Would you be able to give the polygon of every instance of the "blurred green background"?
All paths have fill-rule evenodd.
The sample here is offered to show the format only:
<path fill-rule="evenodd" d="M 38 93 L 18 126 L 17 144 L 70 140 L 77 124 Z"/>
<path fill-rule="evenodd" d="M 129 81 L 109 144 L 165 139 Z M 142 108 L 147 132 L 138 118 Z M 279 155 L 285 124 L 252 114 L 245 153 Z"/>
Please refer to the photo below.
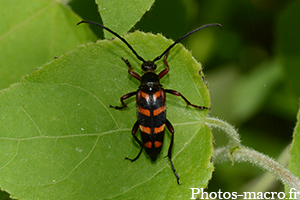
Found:
<path fill-rule="evenodd" d="M 205 80 L 208 84 L 211 95 L 212 107 L 210 115 L 227 121 L 238 128 L 243 144 L 275 158 L 291 143 L 293 130 L 299 105 L 300 83 L 299 79 L 300 75 L 299 65 L 300 61 L 300 29 L 299 25 L 300 19 L 300 1 L 274 0 L 265 0 L 259 1 L 255 0 L 237 1 L 232 0 L 222 1 L 213 0 L 209 1 L 191 0 L 157 0 L 153 6 L 135 26 L 131 31 L 138 30 L 155 33 L 161 33 L 165 36 L 175 40 L 186 33 L 204 24 L 211 23 L 220 23 L 223 27 L 222 31 L 216 27 L 210 27 L 188 37 L 181 42 L 191 51 L 193 55 L 204 67 Z M 249 191 L 250 183 L 263 174 L 262 170 L 251 166 L 251 164 L 238 164 L 224 163 L 217 165 L 208 189 L 210 191 L 216 191 L 220 189 L 224 192 L 228 192 L 244 190 Z M 97 6 L 93 0 L 73 0 L 67 5 L 83 19 L 101 22 L 101 18 L 98 13 Z M 226 144 L 226 139 L 219 131 L 213 130 L 216 148 Z M 283 191 L 283 186 L 279 183 L 275 183 L 268 190 Z M 103 31 L 95 26 L 91 26 L 92 30 L 96 33 L 99 38 L 103 38 Z M 172 72 L 172 67 L 181 67 L 179 66 L 170 66 Z M 33 66 L 32 71 L 37 67 Z"/>
<path fill-rule="evenodd" d="M 241 135 L 242 143 L 272 157 L 277 158 L 284 149 L 291 143 L 293 130 L 296 122 L 296 116 L 299 106 L 300 83 L 299 79 L 300 75 L 299 65 L 300 57 L 300 29 L 298 25 L 300 21 L 300 1 L 268 0 L 259 1 L 255 0 L 238 1 L 230 0 L 225 1 L 175 0 L 157 0 L 154 5 L 135 26 L 131 31 L 138 30 L 155 33 L 161 33 L 165 36 L 175 40 L 186 33 L 204 24 L 216 22 L 222 24 L 224 30 L 220 31 L 218 27 L 211 27 L 190 36 L 182 42 L 188 49 L 192 51 L 193 55 L 204 67 L 205 80 L 208 84 L 211 95 L 212 107 L 210 115 L 227 121 L 238 128 Z M 255 190 L 251 184 L 265 172 L 246 163 L 240 164 L 223 163 L 216 165 L 216 169 L 208 188 L 209 191 L 246 191 Z M 102 22 L 96 14 L 82 10 L 82 0 L 75 0 L 70 4 L 73 10 L 85 19 L 98 21 Z M 226 138 L 214 129 L 215 148 L 226 144 Z M 283 191 L 283 186 L 277 182 L 261 190 L 276 191 Z M 84 3 L 87 8 L 96 11 L 94 2 L 90 0 Z M 96 27 L 92 27 L 101 39 L 103 32 Z M 287 164 L 288 154 L 283 155 L 284 164 Z"/>

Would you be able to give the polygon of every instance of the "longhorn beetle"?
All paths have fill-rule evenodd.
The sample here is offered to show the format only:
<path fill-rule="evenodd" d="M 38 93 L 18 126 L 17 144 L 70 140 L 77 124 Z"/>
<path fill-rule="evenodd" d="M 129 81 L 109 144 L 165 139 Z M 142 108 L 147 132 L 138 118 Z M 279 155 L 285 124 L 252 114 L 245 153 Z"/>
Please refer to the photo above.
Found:
<path fill-rule="evenodd" d="M 174 140 L 174 129 L 172 125 L 166 117 L 166 93 L 172 94 L 180 97 L 185 101 L 187 105 L 203 110 L 211 108 L 192 104 L 180 93 L 174 90 L 168 89 L 163 89 L 160 83 L 160 79 L 164 77 L 170 70 L 167 61 L 168 53 L 175 45 L 188 36 L 206 27 L 213 26 L 223 27 L 219 24 L 215 23 L 204 25 L 188 33 L 177 40 L 171 45 L 160 55 L 153 60 L 146 61 L 140 56 L 137 53 L 129 43 L 122 37 L 110 29 L 100 24 L 90 21 L 82 21 L 77 24 L 85 23 L 94 24 L 108 31 L 117 37 L 129 47 L 129 48 L 136 56 L 139 60 L 143 62 L 141 66 L 143 72 L 142 76 L 133 71 L 133 68 L 127 59 L 121 58 L 129 68 L 128 73 L 132 76 L 140 81 L 140 85 L 138 90 L 133 92 L 128 93 L 121 97 L 120 99 L 122 106 L 109 106 L 119 110 L 126 108 L 127 106 L 124 100 L 136 95 L 137 109 L 138 120 L 137 120 L 132 129 L 132 134 L 134 138 L 140 146 L 141 148 L 137 156 L 133 159 L 126 157 L 125 159 L 129 160 L 132 162 L 138 159 L 144 147 L 152 161 L 155 161 L 162 148 L 165 126 L 166 126 L 171 134 L 171 140 L 167 155 L 170 161 L 172 169 L 176 177 L 178 185 L 180 179 L 171 160 L 172 148 Z M 158 66 L 154 63 L 164 57 L 163 61 L 167 68 L 163 70 L 157 75 L 155 71 Z M 136 133 L 140 127 L 142 142 L 137 138 Z"/>

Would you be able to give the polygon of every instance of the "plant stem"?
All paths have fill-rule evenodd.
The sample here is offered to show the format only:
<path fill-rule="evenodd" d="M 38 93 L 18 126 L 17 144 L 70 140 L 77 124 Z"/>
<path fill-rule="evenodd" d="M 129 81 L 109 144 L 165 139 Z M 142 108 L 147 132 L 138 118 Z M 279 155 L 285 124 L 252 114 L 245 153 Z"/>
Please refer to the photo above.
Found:
<path fill-rule="evenodd" d="M 296 191 L 300 192 L 300 183 L 299 179 L 295 176 L 288 170 L 285 168 L 280 164 L 268 156 L 254 150 L 250 148 L 242 146 L 241 148 L 235 149 L 232 153 L 233 158 L 238 162 L 247 162 L 247 161 L 257 166 L 267 170 L 276 175 L 276 177 L 280 178 L 283 183 L 287 184 L 290 188 L 294 188 Z"/>
<path fill-rule="evenodd" d="M 214 118 L 206 118 L 206 124 L 211 127 L 220 129 L 224 131 L 229 137 L 229 145 L 216 149 L 213 156 L 213 162 L 215 163 L 221 161 L 226 161 L 228 160 L 240 162 L 249 162 L 263 169 L 265 169 L 272 173 L 277 177 L 285 184 L 287 184 L 291 188 L 295 188 L 296 192 L 300 192 L 300 182 L 298 178 L 280 164 L 268 156 L 256 151 L 252 149 L 241 145 L 240 138 L 235 128 L 228 123 L 218 119 Z"/>
<path fill-rule="evenodd" d="M 209 127 L 216 128 L 223 130 L 227 135 L 229 138 L 229 143 L 230 149 L 233 149 L 240 146 L 241 144 L 240 136 L 239 135 L 234 127 L 228 123 L 224 121 L 220 120 L 216 118 L 207 117 L 205 120 L 206 123 Z"/>

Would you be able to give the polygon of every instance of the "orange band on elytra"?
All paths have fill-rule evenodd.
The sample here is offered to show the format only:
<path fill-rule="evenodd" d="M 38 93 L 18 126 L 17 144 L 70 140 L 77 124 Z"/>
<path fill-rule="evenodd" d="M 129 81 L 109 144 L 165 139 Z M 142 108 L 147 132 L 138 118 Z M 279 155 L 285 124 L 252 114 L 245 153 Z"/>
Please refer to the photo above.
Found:
<path fill-rule="evenodd" d="M 144 145 L 146 148 L 151 148 L 152 146 L 152 145 L 151 141 L 146 142 Z"/>
<path fill-rule="evenodd" d="M 151 134 L 151 128 L 144 126 L 141 125 L 139 126 L 142 132 L 149 134 Z"/>
<path fill-rule="evenodd" d="M 146 116 L 150 117 L 150 111 L 148 109 L 144 109 L 140 107 L 137 108 L 139 113 L 141 113 Z"/>
<path fill-rule="evenodd" d="M 161 146 L 162 144 L 163 143 L 159 141 L 155 141 L 154 144 L 155 148 L 157 148 Z"/>
<path fill-rule="evenodd" d="M 161 125 L 161 126 L 157 128 L 155 126 L 154 130 L 155 135 L 156 134 L 161 132 L 164 131 L 165 127 L 165 124 Z"/>
<path fill-rule="evenodd" d="M 160 90 L 156 92 L 153 94 L 153 101 L 157 101 L 155 100 L 161 96 L 161 92 L 163 91 Z"/>
<path fill-rule="evenodd" d="M 143 99 L 144 98 L 148 103 L 149 101 L 149 94 L 148 94 L 144 92 L 140 91 L 140 93 Z"/>
<path fill-rule="evenodd" d="M 159 108 L 153 111 L 153 116 L 157 116 L 158 115 L 166 110 L 166 106 L 164 106 L 166 105 L 162 106 Z"/>

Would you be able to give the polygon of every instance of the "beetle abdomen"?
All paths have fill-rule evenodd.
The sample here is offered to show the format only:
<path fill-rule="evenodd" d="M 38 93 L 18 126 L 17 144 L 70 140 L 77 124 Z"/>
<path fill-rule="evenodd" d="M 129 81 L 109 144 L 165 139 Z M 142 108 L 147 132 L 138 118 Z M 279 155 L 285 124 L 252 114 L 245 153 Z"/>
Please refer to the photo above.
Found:
<path fill-rule="evenodd" d="M 137 95 L 137 102 L 138 102 L 137 106 L 139 127 L 141 131 L 142 141 L 147 153 L 154 162 L 161 150 L 164 137 L 164 133 L 166 120 L 166 118 L 165 91 L 161 88 L 155 91 L 148 91 L 138 90 Z"/>

